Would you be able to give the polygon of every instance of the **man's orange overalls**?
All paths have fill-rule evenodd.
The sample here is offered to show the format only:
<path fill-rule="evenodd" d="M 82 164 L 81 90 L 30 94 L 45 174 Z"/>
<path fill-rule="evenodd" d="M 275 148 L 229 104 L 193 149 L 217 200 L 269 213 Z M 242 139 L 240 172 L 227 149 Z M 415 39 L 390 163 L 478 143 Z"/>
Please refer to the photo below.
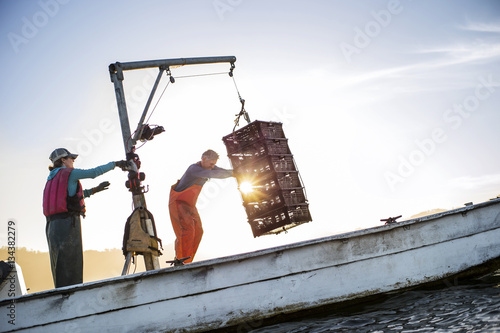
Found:
<path fill-rule="evenodd" d="M 203 230 L 200 217 L 197 210 L 196 205 L 197 199 L 202 189 L 202 185 L 193 185 L 183 191 L 179 192 L 174 191 L 177 183 L 171 187 L 169 203 L 169 207 L 171 222 L 176 236 L 175 245 L 176 259 L 181 259 L 187 257 L 191 257 L 183 262 L 188 263 L 192 262 L 199 246 L 203 234 Z"/>

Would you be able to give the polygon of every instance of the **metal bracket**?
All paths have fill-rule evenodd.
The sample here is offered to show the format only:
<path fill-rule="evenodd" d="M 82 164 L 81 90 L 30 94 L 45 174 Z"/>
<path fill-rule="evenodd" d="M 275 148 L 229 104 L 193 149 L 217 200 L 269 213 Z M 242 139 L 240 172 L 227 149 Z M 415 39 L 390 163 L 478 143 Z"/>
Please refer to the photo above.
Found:
<path fill-rule="evenodd" d="M 386 219 L 382 219 L 379 221 L 385 222 L 386 225 L 391 224 L 398 222 L 399 221 L 395 221 L 399 218 L 403 216 L 401 215 L 394 217 L 390 217 Z"/>
<path fill-rule="evenodd" d="M 229 73 L 228 73 L 230 77 L 233 77 L 233 71 L 235 68 L 234 62 L 231 62 L 231 65 Z"/>

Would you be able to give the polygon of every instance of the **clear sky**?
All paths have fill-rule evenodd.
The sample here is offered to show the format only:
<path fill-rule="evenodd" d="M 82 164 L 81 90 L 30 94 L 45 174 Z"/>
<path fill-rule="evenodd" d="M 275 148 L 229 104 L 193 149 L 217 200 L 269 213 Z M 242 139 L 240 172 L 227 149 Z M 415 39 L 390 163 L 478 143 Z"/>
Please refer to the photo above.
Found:
<path fill-rule="evenodd" d="M 199 259 L 239 253 L 379 225 L 382 218 L 403 215 L 402 220 L 425 210 L 460 207 L 467 202 L 485 201 L 500 194 L 500 111 L 500 3 L 496 1 L 290 1 L 198 0 L 174 1 L 104 1 L 54 0 L 26 1 L 0 0 L 1 142 L 0 245 L 7 245 L 7 221 L 16 222 L 16 245 L 46 252 L 45 221 L 42 212 L 42 192 L 48 173 L 49 153 L 60 146 L 80 155 L 74 167 L 89 168 L 125 157 L 113 87 L 107 70 L 110 63 L 145 60 L 213 56 L 236 56 L 234 77 L 251 119 L 282 122 L 307 192 L 313 221 L 276 236 L 253 238 L 234 179 L 209 181 L 198 200 L 205 232 L 198 254 Z M 165 261 L 172 258 L 174 236 L 168 215 L 168 196 L 170 187 L 208 147 L 220 153 L 219 167 L 231 168 L 221 138 L 230 133 L 240 106 L 234 83 L 228 75 L 180 78 L 185 75 L 228 72 L 229 64 L 181 67 L 171 71 L 177 82 L 168 86 L 148 123 L 164 126 L 167 131 L 138 149 L 149 190 L 145 197 L 165 246 Z M 110 180 L 110 189 L 87 199 L 87 216 L 83 221 L 84 249 L 121 248 L 124 225 L 132 210 L 132 197 L 125 187 L 126 174 L 118 168 L 96 179 L 81 181 L 85 189 Z M 124 81 L 132 131 L 136 127 L 158 70 L 126 71 Z M 164 78 L 158 92 L 166 86 Z"/>

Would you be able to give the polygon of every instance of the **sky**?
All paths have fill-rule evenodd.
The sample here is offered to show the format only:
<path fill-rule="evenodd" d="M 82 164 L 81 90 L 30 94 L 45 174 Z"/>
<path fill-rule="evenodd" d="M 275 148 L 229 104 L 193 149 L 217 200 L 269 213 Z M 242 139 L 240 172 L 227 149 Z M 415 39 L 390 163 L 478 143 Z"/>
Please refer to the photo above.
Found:
<path fill-rule="evenodd" d="M 289 1 L 199 0 L 173 1 L 104 1 L 50 0 L 28 1 L 0 0 L 0 73 L 2 78 L 0 135 L 2 142 L 0 209 L 0 244 L 47 252 L 41 197 L 48 173 L 49 155 L 55 148 L 64 147 L 79 155 L 74 167 L 87 169 L 126 157 L 113 87 L 107 67 L 114 62 L 217 56 L 236 56 L 234 80 L 228 76 L 229 64 L 187 66 L 170 69 L 176 83 L 170 85 L 164 76 L 156 95 L 148 123 L 163 126 L 166 131 L 137 149 L 145 176 L 146 204 L 153 215 L 164 249 L 160 262 L 173 259 L 174 234 L 169 220 L 168 199 L 170 188 L 191 164 L 197 162 L 207 148 L 220 153 L 219 167 L 232 168 L 221 138 L 232 131 L 236 114 L 240 111 L 239 91 L 251 120 L 281 122 L 305 187 L 313 221 L 289 230 L 286 234 L 253 237 L 234 178 L 209 181 L 197 201 L 205 232 L 197 256 L 198 260 L 236 254 L 381 225 L 380 219 L 402 215 L 401 221 L 426 210 L 459 208 L 468 202 L 483 202 L 500 194 L 500 130 L 500 2 L 492 0 L 468 1 Z M 125 221 L 132 212 L 132 196 L 125 186 L 126 173 L 117 168 L 95 179 L 81 180 L 86 189 L 108 180 L 111 188 L 86 199 L 87 217 L 82 221 L 84 249 L 101 250 L 121 247 Z M 134 132 L 158 72 L 157 68 L 125 72 L 124 86 L 131 128 Z M 15 226 L 15 240 L 9 232 Z"/>

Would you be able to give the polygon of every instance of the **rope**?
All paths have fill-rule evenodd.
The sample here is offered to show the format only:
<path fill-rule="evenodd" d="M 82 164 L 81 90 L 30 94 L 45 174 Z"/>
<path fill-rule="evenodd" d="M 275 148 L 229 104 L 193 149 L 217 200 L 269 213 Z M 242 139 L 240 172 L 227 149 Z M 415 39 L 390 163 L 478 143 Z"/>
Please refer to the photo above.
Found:
<path fill-rule="evenodd" d="M 151 112 L 149 116 L 145 122 L 146 124 L 150 121 L 149 120 L 154 112 L 158 104 L 162 98 L 162 97 L 170 83 L 170 80 L 169 80 L 166 85 L 157 101 Z"/>
<path fill-rule="evenodd" d="M 232 76 L 232 77 L 237 93 L 240 100 L 241 101 L 242 99 L 236 83 L 234 76 Z"/>
<path fill-rule="evenodd" d="M 242 115 L 247 122 L 250 123 L 250 118 L 244 107 L 245 101 L 241 96 L 234 77 L 233 74 L 234 65 L 233 63 L 229 74 L 232 79 L 236 89 L 239 100 L 242 105 L 241 109 L 235 120 L 235 125 L 233 128 L 233 133 L 239 124 L 239 122 Z M 150 119 L 163 96 L 167 88 L 171 82 L 175 82 L 174 77 L 172 77 L 169 70 L 167 70 L 166 73 L 169 76 L 171 76 L 169 81 L 167 83 L 156 103 L 145 122 L 145 124 L 148 124 Z M 215 73 L 195 74 L 192 75 L 176 76 L 175 79 L 184 78 L 196 77 L 217 75 L 228 74 L 227 72 L 219 72 Z"/>
<path fill-rule="evenodd" d="M 236 115 L 237 117 L 234 122 L 235 122 L 235 126 L 233 128 L 233 133 L 238 125 L 239 126 L 240 117 L 243 116 L 247 123 L 250 123 L 250 119 L 248 114 L 244 108 L 245 100 L 242 98 L 233 75 L 234 64 L 233 63 L 229 73 L 229 74 L 232 79 L 236 89 L 240 103 L 242 104 L 242 107 L 239 114 Z M 204 76 L 206 76 L 228 74 L 227 72 L 219 72 L 215 73 L 195 74 L 191 75 L 177 76 L 175 77 L 176 79 L 183 78 L 199 77 Z"/>
<path fill-rule="evenodd" d="M 203 76 L 220 75 L 223 74 L 227 74 L 227 72 L 219 72 L 217 73 L 213 73 L 199 74 L 189 75 L 181 76 L 177 76 L 175 77 L 176 79 L 181 78 L 198 77 Z"/>

